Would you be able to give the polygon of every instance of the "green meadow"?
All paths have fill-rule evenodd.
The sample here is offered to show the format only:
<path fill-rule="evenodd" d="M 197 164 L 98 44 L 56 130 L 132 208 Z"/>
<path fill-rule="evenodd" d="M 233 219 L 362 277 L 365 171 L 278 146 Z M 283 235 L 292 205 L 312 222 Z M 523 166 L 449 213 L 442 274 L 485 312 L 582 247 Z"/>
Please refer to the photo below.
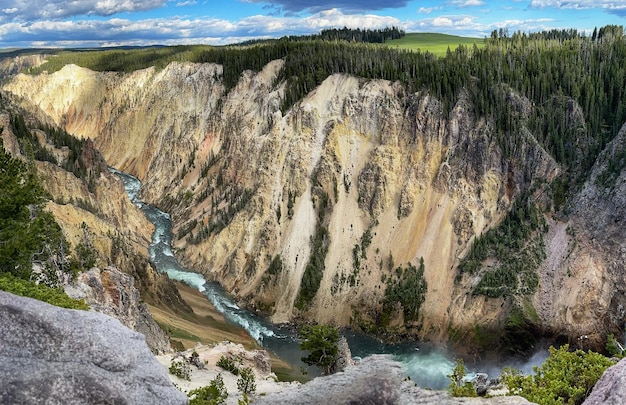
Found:
<path fill-rule="evenodd" d="M 385 45 L 401 49 L 414 50 L 418 50 L 424 52 L 430 52 L 438 56 L 445 56 L 447 49 L 453 50 L 462 44 L 471 48 L 475 43 L 479 48 L 484 46 L 484 38 L 474 38 L 435 33 L 407 33 L 404 37 L 396 40 L 385 41 Z"/>

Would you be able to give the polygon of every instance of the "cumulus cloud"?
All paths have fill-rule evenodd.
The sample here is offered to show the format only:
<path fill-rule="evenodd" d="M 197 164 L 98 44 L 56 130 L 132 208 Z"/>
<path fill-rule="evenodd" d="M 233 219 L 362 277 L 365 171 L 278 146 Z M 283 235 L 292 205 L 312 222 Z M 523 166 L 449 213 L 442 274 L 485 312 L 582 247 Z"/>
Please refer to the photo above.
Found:
<path fill-rule="evenodd" d="M 433 12 L 434 11 L 439 10 L 442 8 L 440 7 L 421 7 L 418 9 L 418 13 L 423 14 L 429 14 Z"/>
<path fill-rule="evenodd" d="M 330 9 L 339 9 L 345 11 L 368 11 L 379 10 L 387 8 L 399 8 L 404 7 L 408 4 L 409 0 L 318 0 L 273 0 L 268 2 L 267 0 L 243 0 L 249 3 L 269 3 L 270 7 L 282 11 L 290 13 L 295 13 L 304 11 L 313 13 Z"/>
<path fill-rule="evenodd" d="M 119 13 L 128 12 L 146 11 L 156 8 L 162 7 L 166 4 L 167 0 L 56 0 L 3 0 L 3 5 L 6 7 L 0 11 L 0 22 L 19 21 L 53 20 L 87 15 L 98 16 L 108 16 Z"/>
<path fill-rule="evenodd" d="M 526 32 L 550 29 L 549 24 L 555 21 L 550 18 L 529 19 L 523 20 L 510 19 L 491 23 L 479 23 L 477 16 L 467 15 L 448 15 L 434 18 L 424 19 L 406 25 L 406 30 L 410 32 L 414 31 L 429 32 L 440 32 L 444 31 L 448 33 L 479 38 L 489 36 L 493 30 L 501 28 L 507 28 L 511 31 L 522 31 Z"/>
<path fill-rule="evenodd" d="M 626 17 L 626 0 L 619 0 L 615 1 L 607 0 L 589 0 L 571 1 L 549 0 L 533 0 L 531 3 L 531 7 L 536 8 L 546 8 L 567 9 L 582 10 L 595 8 L 597 9 L 601 9 L 611 14 L 617 15 L 621 17 Z"/>
<path fill-rule="evenodd" d="M 0 25 L 0 47 L 60 47 L 93 46 L 175 44 L 196 44 L 201 43 L 218 45 L 243 41 L 254 38 L 265 38 L 316 33 L 325 28 L 344 26 L 352 28 L 381 28 L 393 25 L 402 27 L 402 22 L 396 18 L 383 16 L 346 14 L 337 9 L 331 9 L 305 17 L 281 17 L 261 15 L 247 17 L 234 22 L 222 19 L 203 18 L 199 19 L 179 18 L 132 20 L 117 18 L 102 20 L 67 21 L 47 20 L 32 23 L 14 22 Z"/>

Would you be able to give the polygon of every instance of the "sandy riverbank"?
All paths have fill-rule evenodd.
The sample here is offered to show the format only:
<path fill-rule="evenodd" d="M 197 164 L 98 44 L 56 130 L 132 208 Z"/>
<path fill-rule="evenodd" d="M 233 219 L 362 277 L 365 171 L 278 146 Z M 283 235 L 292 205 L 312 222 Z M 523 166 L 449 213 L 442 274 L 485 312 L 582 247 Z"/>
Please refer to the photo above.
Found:
<path fill-rule="evenodd" d="M 240 343 L 247 349 L 256 349 L 261 347 L 243 328 L 231 324 L 218 312 L 205 295 L 181 282 L 175 282 L 181 296 L 192 309 L 194 313 L 181 313 L 170 308 L 150 306 L 150 311 L 155 319 L 170 336 L 172 341 L 181 342 L 185 349 L 193 348 L 198 343 L 209 345 L 225 341 Z"/>
<path fill-rule="evenodd" d="M 193 349 L 199 344 L 210 346 L 227 341 L 240 344 L 247 350 L 261 349 L 260 345 L 242 328 L 229 323 L 215 308 L 203 293 L 181 282 L 175 282 L 181 296 L 192 309 L 194 313 L 181 313 L 165 307 L 148 306 L 154 318 L 167 333 L 172 341 L 180 342 L 184 349 Z M 270 353 L 272 371 L 276 373 L 281 380 L 292 380 L 305 381 L 310 379 L 299 370 L 295 370 L 287 363 Z"/>

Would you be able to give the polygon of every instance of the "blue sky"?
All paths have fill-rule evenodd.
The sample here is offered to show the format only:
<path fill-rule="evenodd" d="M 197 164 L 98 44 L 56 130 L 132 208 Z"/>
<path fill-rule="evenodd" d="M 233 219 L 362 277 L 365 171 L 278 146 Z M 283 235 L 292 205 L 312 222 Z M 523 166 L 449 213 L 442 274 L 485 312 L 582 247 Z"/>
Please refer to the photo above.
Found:
<path fill-rule="evenodd" d="M 623 25 L 626 18 L 626 0 L 505 0 L 501 1 L 479 0 L 418 1 L 400 0 L 194 0 L 0 0 L 0 48 L 25 47 L 90 47 L 126 45 L 227 44 L 254 38 L 266 38 L 315 33 L 330 27 L 377 28 L 394 25 L 411 32 L 436 32 L 483 38 L 495 29 L 508 28 L 510 32 L 520 30 L 526 32 L 555 28 L 571 28 L 591 32 L 593 28 L 610 24 Z"/>

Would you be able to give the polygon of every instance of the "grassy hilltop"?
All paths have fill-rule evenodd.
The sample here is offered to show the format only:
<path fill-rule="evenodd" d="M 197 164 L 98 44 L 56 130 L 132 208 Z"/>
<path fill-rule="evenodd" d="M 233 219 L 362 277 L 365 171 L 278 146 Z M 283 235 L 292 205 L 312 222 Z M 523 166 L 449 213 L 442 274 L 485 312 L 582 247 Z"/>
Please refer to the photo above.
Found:
<path fill-rule="evenodd" d="M 386 40 L 385 45 L 401 49 L 426 52 L 432 53 L 438 56 L 445 56 L 448 48 L 452 50 L 456 49 L 460 45 L 464 45 L 471 48 L 475 44 L 480 48 L 484 47 L 485 43 L 483 38 L 477 38 L 463 37 L 437 33 L 407 33 L 405 36 L 399 39 Z"/>

